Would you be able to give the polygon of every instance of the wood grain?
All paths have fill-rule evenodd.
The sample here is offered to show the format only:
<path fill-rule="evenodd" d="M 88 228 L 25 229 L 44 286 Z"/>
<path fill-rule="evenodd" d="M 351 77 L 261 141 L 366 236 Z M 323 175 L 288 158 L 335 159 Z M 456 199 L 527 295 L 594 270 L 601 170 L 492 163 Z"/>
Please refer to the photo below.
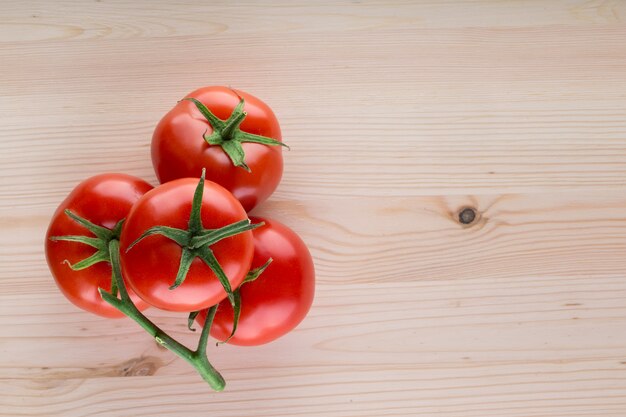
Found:
<path fill-rule="evenodd" d="M 254 416 L 623 417 L 626 413 L 626 95 L 626 3 L 622 1 L 513 1 L 201 2 L 98 0 L 91 2 L 6 1 L 0 5 L 0 288 L 0 416 Z M 149 138 L 158 119 L 187 91 L 208 84 L 232 85 L 262 97 L 276 111 L 291 151 L 285 153 L 285 176 L 274 197 L 255 212 L 277 218 L 300 233 L 315 257 L 318 280 L 316 300 L 309 316 L 293 334 L 259 348 L 211 347 L 210 356 L 229 382 L 225 393 L 211 393 L 191 370 L 126 320 L 107 321 L 77 310 L 57 291 L 44 262 L 43 237 L 51 212 L 79 180 L 102 171 L 124 171 L 156 182 L 149 158 Z M 194 343 L 182 316 L 153 310 L 150 316 L 185 342 Z M 476 211 L 476 221 L 461 225 L 458 212 L 469 207 Z"/>

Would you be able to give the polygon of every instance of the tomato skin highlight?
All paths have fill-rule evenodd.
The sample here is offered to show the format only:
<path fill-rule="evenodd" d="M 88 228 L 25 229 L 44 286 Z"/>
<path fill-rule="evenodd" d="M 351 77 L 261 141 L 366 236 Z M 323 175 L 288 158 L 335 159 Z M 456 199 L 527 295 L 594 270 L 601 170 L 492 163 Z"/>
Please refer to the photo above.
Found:
<path fill-rule="evenodd" d="M 283 172 L 282 146 L 271 146 L 255 143 L 242 143 L 245 154 L 245 161 L 250 168 L 250 172 L 235 166 L 220 146 L 210 145 L 204 140 L 203 135 L 212 133 L 213 129 L 191 101 L 181 100 L 160 120 L 153 134 L 151 150 L 153 165 L 159 181 L 164 183 L 180 178 L 200 176 L 202 168 L 206 168 L 206 179 L 218 183 L 230 191 L 241 203 L 247 212 L 268 198 L 278 186 Z M 198 99 L 220 119 L 227 120 L 239 102 L 241 96 L 245 101 L 244 109 L 247 114 L 241 125 L 241 131 L 268 137 L 281 141 L 281 130 L 277 119 L 270 107 L 259 99 L 245 92 L 224 87 L 214 86 L 197 89 L 186 96 Z"/>
<path fill-rule="evenodd" d="M 65 208 L 95 224 L 111 229 L 122 219 L 127 216 L 133 204 L 144 194 L 154 187 L 141 179 L 129 175 L 112 173 L 94 176 L 78 184 L 59 206 L 53 215 L 46 236 L 45 249 L 47 262 L 58 287 L 71 302 L 80 308 L 103 317 L 112 318 L 120 318 L 126 316 L 104 301 L 99 294 L 98 288 L 111 291 L 111 265 L 107 262 L 99 262 L 83 270 L 73 271 L 65 261 L 73 264 L 92 255 L 96 250 L 92 247 L 78 242 L 52 241 L 50 237 L 72 235 L 93 236 L 88 230 L 67 216 L 64 212 Z M 145 310 L 149 305 L 132 292 L 128 293 L 139 310 Z"/>
<path fill-rule="evenodd" d="M 252 231 L 254 239 L 254 257 L 250 268 L 256 268 L 262 265 L 271 257 L 273 261 L 255 281 L 243 284 L 240 288 L 242 304 L 240 318 L 235 334 L 227 343 L 242 346 L 253 346 L 268 343 L 284 335 L 296 327 L 304 318 L 312 305 L 315 289 L 315 274 L 313 261 L 306 245 L 296 233 L 278 221 L 266 218 L 250 217 L 254 223 L 265 221 L 265 225 Z M 233 317 L 233 309 L 228 301 L 222 301 L 219 306 L 211 330 L 211 335 L 218 340 L 226 340 L 232 331 Z M 203 325 L 206 315 L 206 309 L 197 316 L 198 324 Z"/>
<path fill-rule="evenodd" d="M 164 310 L 189 312 L 209 307 L 216 304 L 226 297 L 223 287 L 210 268 L 199 257 L 194 260 L 184 281 L 179 287 L 170 290 L 178 271 L 182 250 L 177 243 L 161 235 L 152 235 L 145 238 L 128 250 L 129 246 L 145 231 L 151 227 L 159 225 L 183 229 L 187 229 L 195 189 L 198 183 L 198 178 L 186 178 L 169 182 L 158 187 L 145 195 L 133 206 L 124 225 L 120 242 L 122 271 L 126 281 L 141 298 L 150 304 Z M 238 221 L 247 219 L 247 214 L 241 205 L 226 189 L 210 181 L 205 181 L 201 212 L 202 224 L 206 229 L 216 229 Z M 253 253 L 253 244 L 251 231 L 247 231 L 217 242 L 211 248 L 229 280 L 232 288 L 236 288 L 243 280 L 249 269 Z"/>

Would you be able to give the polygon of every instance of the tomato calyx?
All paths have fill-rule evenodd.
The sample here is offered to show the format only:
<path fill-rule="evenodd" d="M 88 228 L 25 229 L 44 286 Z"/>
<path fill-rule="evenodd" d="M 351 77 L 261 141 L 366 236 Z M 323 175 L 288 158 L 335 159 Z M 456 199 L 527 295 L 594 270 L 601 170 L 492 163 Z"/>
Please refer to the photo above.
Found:
<path fill-rule="evenodd" d="M 96 237 L 80 235 L 51 236 L 50 241 L 67 241 L 85 244 L 97 249 L 92 255 L 73 264 L 67 260 L 63 261 L 73 270 L 76 271 L 85 269 L 97 263 L 102 262 L 110 263 L 110 257 L 109 246 L 110 242 L 114 240 L 118 241 L 119 239 L 123 223 L 125 219 L 120 220 L 112 229 L 97 225 L 65 208 L 64 213 L 74 221 L 84 227 Z M 115 282 L 112 278 L 111 285 L 111 290 L 115 295 L 117 292 L 117 287 Z"/>
<path fill-rule="evenodd" d="M 234 335 L 237 329 L 238 324 L 241 312 L 241 295 L 240 288 L 245 284 L 256 280 L 265 270 L 269 266 L 273 260 L 271 257 L 266 262 L 266 263 L 259 267 L 249 271 L 241 285 L 236 289 L 234 293 L 235 303 L 233 307 L 234 316 L 233 319 L 233 327 L 231 333 L 225 340 L 217 342 L 217 345 L 227 343 Z"/>
<path fill-rule="evenodd" d="M 259 277 L 267 268 L 273 261 L 273 258 L 270 257 L 262 266 L 253 269 L 249 271 L 241 285 L 254 281 L 259 278 Z"/>
<path fill-rule="evenodd" d="M 216 345 L 227 343 L 234 335 L 237 329 L 238 324 L 241 312 L 241 296 L 240 289 L 245 284 L 256 280 L 266 270 L 273 260 L 271 257 L 261 266 L 253 269 L 248 272 L 243 282 L 234 292 L 235 303 L 233 307 L 234 316 L 233 317 L 233 327 L 230 335 L 225 340 L 216 342 Z M 188 319 L 188 326 L 189 330 L 194 331 L 193 324 L 200 311 L 190 312 Z"/>
<path fill-rule="evenodd" d="M 242 131 L 240 126 L 247 114 L 243 109 L 245 104 L 244 99 L 240 97 L 240 101 L 227 120 L 221 120 L 216 116 L 200 101 L 192 97 L 188 97 L 183 99 L 194 103 L 197 108 L 210 124 L 213 130 L 211 134 L 204 133 L 203 138 L 209 145 L 220 146 L 229 157 L 234 165 L 244 169 L 249 172 L 252 172 L 245 162 L 245 153 L 241 143 L 257 143 L 270 146 L 281 146 L 289 148 L 286 144 L 275 139 Z"/>
<path fill-rule="evenodd" d="M 203 169 L 202 174 L 194 193 L 187 230 L 157 225 L 146 230 L 133 242 L 128 247 L 126 252 L 130 251 L 139 242 L 151 235 L 161 235 L 177 243 L 182 249 L 181 257 L 177 274 L 173 284 L 169 287 L 172 291 L 183 283 L 194 259 L 199 258 L 211 269 L 222 285 L 231 304 L 235 307 L 235 297 L 230 282 L 210 247 L 221 240 L 263 226 L 263 222 L 252 224 L 248 218 L 216 229 L 205 229 L 202 224 L 201 215 L 201 209 L 204 189 L 205 175 L 205 169 Z"/>

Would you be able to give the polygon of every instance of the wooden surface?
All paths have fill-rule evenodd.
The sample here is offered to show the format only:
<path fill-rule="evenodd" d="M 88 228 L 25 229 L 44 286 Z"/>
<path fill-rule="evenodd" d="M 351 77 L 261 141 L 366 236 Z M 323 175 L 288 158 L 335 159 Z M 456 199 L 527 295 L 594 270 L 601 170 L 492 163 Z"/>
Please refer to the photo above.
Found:
<path fill-rule="evenodd" d="M 626 1 L 497 1 L 291 2 L 186 2 L 110 1 L 42 1 L 2 1 L 0 9 L 0 416 L 253 416 L 626 417 Z M 276 111 L 291 151 L 285 153 L 284 179 L 274 196 L 256 212 L 279 218 L 302 235 L 314 255 L 318 277 L 317 295 L 311 313 L 293 334 L 262 348 L 211 347 L 210 356 L 229 382 L 225 393 L 214 394 L 187 365 L 159 347 L 132 322 L 102 320 L 74 308 L 58 292 L 43 259 L 43 236 L 51 213 L 73 186 L 88 175 L 119 170 L 156 182 L 149 156 L 149 141 L 156 122 L 182 96 L 196 87 L 213 84 L 231 85 L 262 97 Z M 181 316 L 151 311 L 157 322 L 191 344 Z M 466 207 L 475 207 L 480 217 L 470 226 L 460 225 L 457 212 Z"/>

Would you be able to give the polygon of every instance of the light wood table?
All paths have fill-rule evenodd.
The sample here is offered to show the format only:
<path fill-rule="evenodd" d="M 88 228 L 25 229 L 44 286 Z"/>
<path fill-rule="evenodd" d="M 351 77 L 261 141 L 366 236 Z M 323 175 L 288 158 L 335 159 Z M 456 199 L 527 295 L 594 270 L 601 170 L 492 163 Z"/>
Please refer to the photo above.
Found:
<path fill-rule="evenodd" d="M 626 1 L 361 1 L 187 2 L 99 0 L 91 1 L 2 1 L 0 13 L 0 416 L 251 416 L 625 417 L 626 411 Z M 188 365 L 160 347 L 130 320 L 107 321 L 77 310 L 59 293 L 48 271 L 43 255 L 43 238 L 51 212 L 80 180 L 101 172 L 127 172 L 156 183 L 148 152 L 154 124 L 185 94 L 200 85 L 232 85 L 261 97 L 276 111 L 291 151 L 285 153 L 285 176 L 274 197 L 256 211 L 281 220 L 302 235 L 314 255 L 318 280 L 316 300 L 308 318 L 290 335 L 261 348 L 211 347 L 209 355 L 229 382 L 224 393 L 212 393 Z M 152 311 L 150 317 L 188 343 L 194 342 L 181 315 Z M 475 208 L 478 217 L 467 226 L 458 221 L 463 208 Z"/>

